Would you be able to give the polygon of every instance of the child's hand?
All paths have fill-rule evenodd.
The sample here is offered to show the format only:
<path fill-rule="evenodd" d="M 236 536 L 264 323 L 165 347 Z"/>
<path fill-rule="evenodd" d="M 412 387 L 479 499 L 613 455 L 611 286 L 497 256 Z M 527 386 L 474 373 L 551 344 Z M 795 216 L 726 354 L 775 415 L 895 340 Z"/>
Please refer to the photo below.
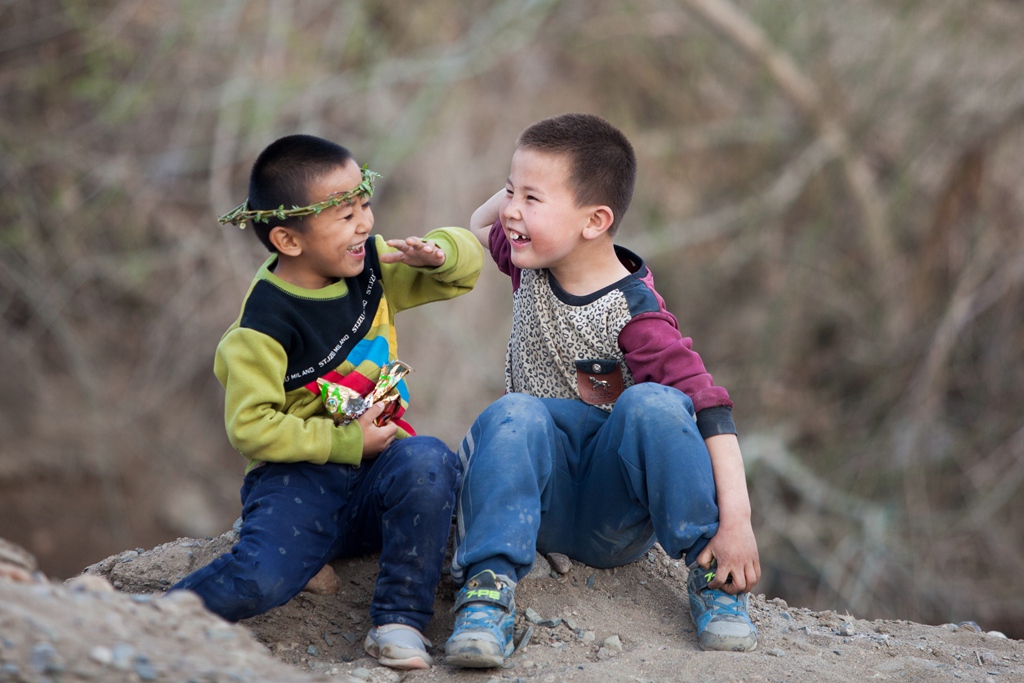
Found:
<path fill-rule="evenodd" d="M 707 585 L 713 589 L 720 589 L 728 593 L 735 594 L 751 591 L 760 579 L 760 566 L 756 542 L 751 525 L 747 523 L 729 527 L 720 526 L 718 531 L 697 558 L 698 565 L 706 569 L 710 568 L 713 559 L 717 564 L 715 578 Z"/>
<path fill-rule="evenodd" d="M 363 433 L 363 459 L 371 459 L 376 457 L 394 441 L 398 428 L 393 422 L 386 423 L 382 426 L 378 426 L 373 423 L 385 409 L 385 405 L 381 403 L 375 403 L 356 419 Z"/>
<path fill-rule="evenodd" d="M 381 253 L 379 260 L 383 263 L 403 263 L 415 267 L 438 267 L 444 264 L 446 257 L 445 252 L 433 242 L 413 236 L 402 240 L 387 240 L 387 245 L 400 250 L 396 252 Z"/>

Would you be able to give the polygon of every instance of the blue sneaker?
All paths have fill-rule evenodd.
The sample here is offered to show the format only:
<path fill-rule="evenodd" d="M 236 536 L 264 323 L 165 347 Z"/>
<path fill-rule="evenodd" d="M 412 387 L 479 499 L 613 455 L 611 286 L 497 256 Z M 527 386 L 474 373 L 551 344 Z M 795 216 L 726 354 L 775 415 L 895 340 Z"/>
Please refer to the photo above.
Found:
<path fill-rule="evenodd" d="M 487 668 L 500 667 L 513 651 L 513 634 L 515 614 L 514 591 L 515 584 L 507 577 L 488 570 L 475 574 L 457 594 L 454 610 L 456 614 L 453 633 L 445 645 L 446 661 L 450 665 L 471 668 Z"/>
<path fill-rule="evenodd" d="M 721 590 L 707 588 L 708 583 L 715 577 L 715 567 L 706 570 L 695 564 L 690 568 L 687 583 L 691 616 L 697 630 L 700 647 L 704 650 L 731 651 L 743 652 L 756 650 L 757 644 L 757 631 L 749 617 L 749 594 L 744 593 L 733 595 Z"/>

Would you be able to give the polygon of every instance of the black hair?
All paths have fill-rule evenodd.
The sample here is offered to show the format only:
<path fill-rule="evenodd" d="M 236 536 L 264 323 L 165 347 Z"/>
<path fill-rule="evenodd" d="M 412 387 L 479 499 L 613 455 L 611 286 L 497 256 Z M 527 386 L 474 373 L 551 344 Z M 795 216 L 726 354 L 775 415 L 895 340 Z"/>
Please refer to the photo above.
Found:
<path fill-rule="evenodd" d="M 637 162 L 632 145 L 623 133 L 602 118 L 591 114 L 569 113 L 542 120 L 530 126 L 521 133 L 517 142 L 518 148 L 562 155 L 569 161 L 569 187 L 578 206 L 595 205 L 607 205 L 613 210 L 614 218 L 609 234 L 615 235 L 632 198 L 636 182 Z"/>
<path fill-rule="evenodd" d="M 309 196 L 309 188 L 314 182 L 354 159 L 349 150 L 333 142 L 312 135 L 298 134 L 280 138 L 266 147 L 257 158 L 251 170 L 248 195 L 249 208 L 256 210 L 272 210 L 282 206 L 286 209 L 318 202 L 327 198 Z M 277 251 L 269 239 L 269 234 L 273 227 L 282 226 L 302 229 L 302 217 L 287 217 L 282 219 L 274 217 L 267 223 L 253 221 L 254 232 L 271 253 Z"/>

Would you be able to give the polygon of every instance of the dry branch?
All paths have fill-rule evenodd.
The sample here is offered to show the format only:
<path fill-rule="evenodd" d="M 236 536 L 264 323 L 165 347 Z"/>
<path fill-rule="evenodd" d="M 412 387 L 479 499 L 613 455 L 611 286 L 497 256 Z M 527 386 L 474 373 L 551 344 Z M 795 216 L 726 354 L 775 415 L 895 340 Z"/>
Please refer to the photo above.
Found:
<path fill-rule="evenodd" d="M 685 5 L 731 40 L 766 68 L 780 88 L 815 127 L 819 137 L 835 157 L 841 160 L 845 175 L 861 212 L 868 249 L 877 268 L 883 275 L 895 256 L 885 215 L 885 203 L 878 190 L 875 175 L 867 161 L 855 148 L 842 122 L 828 111 L 820 91 L 811 79 L 804 75 L 790 56 L 773 45 L 760 27 L 728 0 L 682 0 Z"/>

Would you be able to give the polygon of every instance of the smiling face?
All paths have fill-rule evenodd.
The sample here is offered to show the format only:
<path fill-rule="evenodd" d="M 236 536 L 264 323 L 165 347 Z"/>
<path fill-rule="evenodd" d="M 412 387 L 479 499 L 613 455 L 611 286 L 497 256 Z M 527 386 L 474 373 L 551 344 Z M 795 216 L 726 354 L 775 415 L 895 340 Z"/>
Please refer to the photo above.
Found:
<path fill-rule="evenodd" d="M 511 258 L 514 265 L 522 269 L 550 269 L 558 279 L 560 270 L 572 266 L 575 260 L 583 256 L 577 249 L 585 244 L 584 231 L 590 223 L 593 207 L 578 207 L 573 193 L 568 184 L 570 165 L 563 155 L 521 148 L 513 154 L 510 175 L 506 184 L 506 196 L 501 206 L 500 215 L 505 234 L 511 246 Z"/>
<path fill-rule="evenodd" d="M 318 215 L 304 217 L 301 230 L 282 227 L 275 228 L 282 243 L 277 246 L 280 256 L 275 273 L 287 282 L 309 289 L 322 288 L 344 278 L 357 276 L 363 270 L 366 252 L 365 245 L 374 224 L 374 219 L 369 199 L 363 195 L 352 203 L 327 208 Z M 321 201 L 334 194 L 338 194 L 354 189 L 363 179 L 358 163 L 350 159 L 346 164 L 323 176 L 311 185 L 309 195 L 313 201 Z"/>

